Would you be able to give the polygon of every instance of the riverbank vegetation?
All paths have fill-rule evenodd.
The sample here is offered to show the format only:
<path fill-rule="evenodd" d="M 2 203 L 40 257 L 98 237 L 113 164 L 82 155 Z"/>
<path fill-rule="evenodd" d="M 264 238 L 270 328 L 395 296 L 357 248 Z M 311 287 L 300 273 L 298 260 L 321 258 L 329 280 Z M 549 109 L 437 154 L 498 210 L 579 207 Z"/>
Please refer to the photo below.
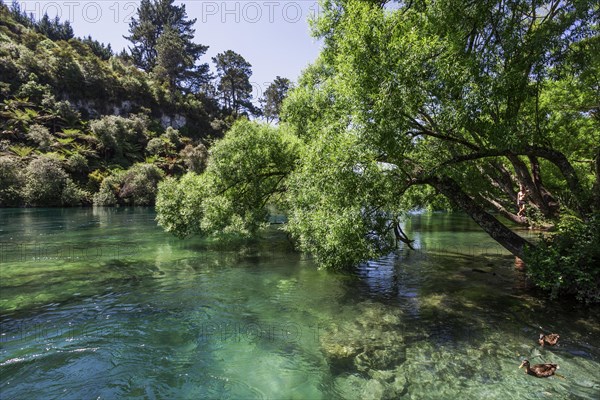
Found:
<path fill-rule="evenodd" d="M 295 89 L 287 79 L 277 77 L 257 107 L 252 99 L 251 64 L 239 54 L 227 49 L 213 58 L 216 76 L 201 59 L 208 48 L 194 41 L 193 20 L 171 0 L 143 0 L 130 26 L 131 49 L 118 53 L 91 38 L 75 38 L 69 23 L 43 18 L 38 22 L 21 13 L 17 5 L 0 5 L 0 71 L 1 75 L 0 206 L 153 205 L 156 199 L 159 224 L 179 236 L 202 235 L 252 237 L 267 225 L 269 210 L 275 207 L 288 217 L 284 227 L 299 250 L 312 254 L 323 268 L 344 269 L 413 243 L 398 224 L 406 213 L 417 208 L 462 210 L 509 252 L 525 260 L 531 280 L 554 295 L 573 294 L 585 302 L 600 302 L 599 218 L 600 206 L 600 52 L 598 5 L 590 1 L 496 2 L 466 5 L 459 1 L 375 2 L 355 0 L 326 0 L 312 28 L 324 45 L 319 58 L 305 70 Z M 513 231 L 515 225 L 554 231 L 535 246 Z M 518 190 L 525 190 L 525 213 L 518 213 Z M 248 120 L 262 116 L 276 125 Z"/>
<path fill-rule="evenodd" d="M 168 180 L 160 187 L 157 205 L 159 224 L 178 235 L 231 233 L 254 234 L 265 221 L 267 205 L 274 203 L 289 216 L 285 228 L 301 250 L 312 254 L 323 267 L 339 269 L 388 253 L 401 242 L 412 245 L 398 224 L 407 211 L 420 207 L 445 207 L 464 211 L 496 241 L 529 264 L 529 273 L 535 284 L 558 293 L 576 293 L 582 301 L 600 301 L 600 279 L 596 215 L 600 210 L 600 42 L 598 34 L 598 5 L 594 2 L 531 1 L 472 3 L 454 1 L 374 2 L 351 0 L 325 0 L 320 17 L 313 22 L 313 33 L 325 43 L 319 59 L 303 73 L 298 86 L 284 102 L 279 128 L 262 127 L 250 122 L 238 122 L 213 149 L 205 174 L 188 174 L 180 181 Z M 510 229 L 516 225 L 557 230 L 553 237 L 536 247 Z M 521 184 L 526 191 L 525 215 L 518 215 L 517 193 Z"/>
<path fill-rule="evenodd" d="M 18 3 L 10 5 L 0 2 L 0 207 L 100 205 L 154 205 L 158 181 L 167 176 L 178 176 L 188 171 L 200 172 L 204 169 L 209 143 L 222 136 L 237 118 L 260 117 L 263 111 L 252 104 L 251 64 L 232 50 L 222 51 L 215 59 L 217 74 L 212 74 L 208 63 L 201 60 L 208 47 L 194 42 L 194 19 L 188 18 L 184 5 L 175 5 L 173 0 L 144 1 L 130 25 L 130 49 L 116 55 L 110 47 L 89 37 L 76 38 L 69 22 L 46 17 L 36 20 L 20 11 Z M 263 104 L 270 120 L 280 98 L 264 96 Z"/>

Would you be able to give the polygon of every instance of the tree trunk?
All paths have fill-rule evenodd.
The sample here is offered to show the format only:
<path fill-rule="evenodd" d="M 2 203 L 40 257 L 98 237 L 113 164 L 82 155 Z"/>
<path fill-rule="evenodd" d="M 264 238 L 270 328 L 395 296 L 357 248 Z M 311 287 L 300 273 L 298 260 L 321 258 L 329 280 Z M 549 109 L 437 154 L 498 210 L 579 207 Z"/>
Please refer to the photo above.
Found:
<path fill-rule="evenodd" d="M 492 215 L 487 212 L 462 190 L 462 189 L 453 179 L 446 177 L 433 177 L 426 181 L 458 207 L 464 211 L 487 233 L 495 240 L 514 255 L 523 259 L 525 247 L 532 245 L 529 242 L 511 230 L 501 223 Z"/>
<path fill-rule="evenodd" d="M 575 170 L 564 154 L 556 150 L 537 147 L 528 147 L 525 152 L 528 155 L 532 155 L 544 158 L 551 162 L 558 167 L 565 178 L 568 186 L 575 199 L 578 211 L 581 217 L 585 219 L 589 216 L 590 210 L 588 199 L 586 197 L 585 191 L 582 186 Z"/>
<path fill-rule="evenodd" d="M 503 149 L 492 149 L 477 151 L 473 153 L 455 157 L 442 163 L 438 168 L 457 163 L 489 157 L 505 156 L 510 159 L 520 155 L 540 157 L 549 161 L 558 167 L 564 177 L 576 203 L 576 207 L 579 214 L 583 219 L 587 219 L 591 211 L 590 199 L 584 188 L 581 184 L 575 170 L 565 155 L 556 150 L 535 146 L 528 146 L 518 151 Z M 531 181 L 531 177 L 527 178 Z"/>
<path fill-rule="evenodd" d="M 519 216 L 509 211 L 499 202 L 495 200 L 485 196 L 480 197 L 489 204 L 501 214 L 506 218 L 513 222 L 517 224 L 526 226 L 528 223 L 527 218 L 523 216 Z"/>
<path fill-rule="evenodd" d="M 595 159 L 594 168 L 596 176 L 593 193 L 594 199 L 592 207 L 595 212 L 600 212 L 600 149 L 599 147 Z"/>
<path fill-rule="evenodd" d="M 558 202 L 555 198 L 544 186 L 542 181 L 541 172 L 539 161 L 536 156 L 529 156 L 532 171 L 532 175 L 533 181 L 537 189 L 540 194 L 545 205 L 548 209 L 551 217 L 555 217 L 559 210 L 559 206 Z"/>
<path fill-rule="evenodd" d="M 535 183 L 535 181 L 530 174 L 529 170 L 524 162 L 516 155 L 508 155 L 507 157 L 512 164 L 519 179 L 519 182 L 523 184 L 527 190 L 531 201 L 547 219 L 552 217 L 549 207 L 545 202 L 540 192 L 538 187 Z"/>
<path fill-rule="evenodd" d="M 499 190 L 513 201 L 509 204 L 501 202 L 503 201 L 494 200 L 494 195 L 490 193 L 480 193 L 479 196 L 484 201 L 488 203 L 491 207 L 495 209 L 505 217 L 515 223 L 525 226 L 529 225 L 528 219 L 523 216 L 519 216 L 509 210 L 518 209 L 517 202 L 517 196 L 512 186 L 513 184 L 509 176 L 505 176 L 505 172 L 496 165 L 491 164 L 493 169 L 488 174 L 483 167 L 478 167 L 481 173 L 491 184 L 495 188 Z"/>
<path fill-rule="evenodd" d="M 517 197 L 517 193 L 513 186 L 516 180 L 512 174 L 499 162 L 495 160 L 491 160 L 490 164 L 498 173 L 498 177 L 497 181 L 501 186 L 504 192 L 513 200 L 513 204 L 516 204 Z"/>

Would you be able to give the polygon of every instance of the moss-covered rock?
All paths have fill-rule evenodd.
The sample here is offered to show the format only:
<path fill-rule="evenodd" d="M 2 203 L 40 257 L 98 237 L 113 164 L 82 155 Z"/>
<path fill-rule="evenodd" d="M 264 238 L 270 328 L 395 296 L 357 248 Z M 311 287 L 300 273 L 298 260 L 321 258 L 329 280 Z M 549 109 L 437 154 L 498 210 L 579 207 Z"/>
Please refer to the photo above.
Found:
<path fill-rule="evenodd" d="M 406 359 L 403 334 L 400 324 L 400 318 L 403 312 L 396 308 L 372 302 L 364 302 L 359 305 L 360 311 L 360 317 L 334 325 L 324 331 L 320 337 L 321 348 L 333 369 L 353 369 L 360 372 L 367 372 L 375 370 L 389 370 L 402 363 Z"/>

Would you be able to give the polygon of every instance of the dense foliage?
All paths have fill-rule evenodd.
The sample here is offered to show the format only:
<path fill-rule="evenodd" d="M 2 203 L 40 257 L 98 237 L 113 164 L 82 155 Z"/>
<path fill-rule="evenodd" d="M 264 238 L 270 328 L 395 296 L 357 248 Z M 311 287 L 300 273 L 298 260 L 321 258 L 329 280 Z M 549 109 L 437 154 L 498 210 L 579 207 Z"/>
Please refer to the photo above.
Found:
<path fill-rule="evenodd" d="M 286 227 L 301 249 L 314 255 L 323 267 L 344 268 L 388 252 L 399 241 L 411 244 L 397 224 L 403 212 L 418 206 L 448 204 L 469 214 L 486 232 L 512 253 L 527 260 L 526 249 L 534 246 L 494 216 L 500 214 L 513 223 L 532 227 L 552 227 L 564 214 L 573 213 L 586 225 L 600 208 L 600 115 L 598 5 L 590 1 L 501 1 L 466 3 L 457 1 L 420 1 L 393 3 L 352 0 L 327 0 L 313 26 L 315 34 L 325 42 L 320 58 L 305 71 L 299 83 L 283 104 L 280 124 L 281 140 L 261 144 L 275 150 L 292 137 L 299 143 L 297 155 L 276 166 L 276 172 L 287 171 L 274 187 L 254 179 L 265 166 L 252 164 L 249 160 L 256 150 L 241 145 L 229 147 L 228 158 L 236 160 L 238 173 L 220 174 L 233 166 L 210 160 L 207 172 L 197 178 L 197 202 L 177 202 L 173 213 L 169 210 L 181 188 L 174 182 L 162 188 L 160 213 L 164 227 L 179 232 L 216 233 L 230 229 L 254 231 L 264 203 L 237 201 L 235 207 L 211 187 L 222 187 L 225 193 L 258 192 L 268 202 L 272 193 L 290 218 Z M 517 194 L 520 186 L 527 193 L 525 215 L 517 214 Z M 247 130 L 245 136 L 254 137 L 260 128 L 245 124 L 235 128 Z M 563 257 L 578 249 L 565 246 Z"/>
<path fill-rule="evenodd" d="M 75 205 L 81 201 L 82 197 L 70 178 L 62 168 L 58 160 L 47 157 L 38 157 L 30 162 L 25 171 L 25 185 L 23 189 L 23 194 L 27 205 L 38 206 L 43 205 L 52 206 Z"/>
<path fill-rule="evenodd" d="M 277 76 L 273 82 L 268 86 L 260 100 L 263 110 L 263 115 L 267 122 L 278 120 L 280 115 L 283 102 L 292 86 L 291 80 Z"/>
<path fill-rule="evenodd" d="M 131 50 L 131 57 L 135 65 L 148 72 L 153 72 L 160 81 L 167 84 L 170 89 L 182 89 L 191 90 L 209 81 L 208 64 L 197 62 L 209 47 L 193 42 L 195 30 L 193 29 L 196 19 L 188 20 L 185 5 L 175 6 L 173 0 L 142 0 L 138 9 L 137 18 L 133 18 L 130 24 L 130 36 L 126 37 L 134 44 Z"/>
<path fill-rule="evenodd" d="M 236 89 L 210 77 L 207 64 L 199 60 L 208 47 L 194 43 L 193 21 L 187 18 L 184 5 L 178 6 L 171 0 L 143 1 L 130 26 L 131 53 L 114 54 L 110 48 L 88 37 L 76 38 L 69 23 L 45 16 L 37 21 L 21 12 L 16 2 L 10 8 L 0 0 L 0 179 L 0 207 L 33 206 L 106 205 L 153 205 L 158 181 L 167 176 L 179 176 L 189 171 L 202 172 L 206 166 L 209 142 L 223 134 L 245 110 L 252 108 L 248 79 L 251 72 L 248 64 L 241 55 L 229 51 L 247 64 L 227 66 L 228 73 L 244 85 L 233 96 L 235 105 L 220 103 Z"/>
<path fill-rule="evenodd" d="M 264 226 L 268 215 L 267 205 L 282 205 L 282 194 L 285 193 L 284 178 L 288 176 L 299 154 L 299 140 L 282 129 L 261 125 L 240 119 L 225 136 L 211 147 L 211 155 L 205 172 L 199 175 L 191 171 L 179 180 L 168 179 L 160 184 L 156 206 L 159 224 L 168 231 L 182 237 L 192 234 L 203 234 L 251 236 Z"/>
<path fill-rule="evenodd" d="M 22 190 L 24 182 L 24 177 L 22 171 L 23 167 L 20 162 L 19 158 L 15 156 L 0 156 L 0 207 L 15 207 L 22 203 Z"/>
<path fill-rule="evenodd" d="M 580 300 L 590 303 L 600 303 L 600 215 L 596 214 L 586 222 L 571 216 L 566 216 L 558 225 L 557 232 L 547 237 L 542 238 L 541 243 L 527 254 L 529 265 L 528 274 L 538 286 L 550 292 L 553 298 L 563 294 L 573 294 Z"/>
<path fill-rule="evenodd" d="M 137 206 L 142 206 L 153 205 L 155 200 L 158 184 L 164 178 L 164 172 L 153 164 L 139 163 L 124 171 L 119 171 L 103 179 L 99 191 L 93 196 L 94 204 L 104 206 L 124 205 Z"/>

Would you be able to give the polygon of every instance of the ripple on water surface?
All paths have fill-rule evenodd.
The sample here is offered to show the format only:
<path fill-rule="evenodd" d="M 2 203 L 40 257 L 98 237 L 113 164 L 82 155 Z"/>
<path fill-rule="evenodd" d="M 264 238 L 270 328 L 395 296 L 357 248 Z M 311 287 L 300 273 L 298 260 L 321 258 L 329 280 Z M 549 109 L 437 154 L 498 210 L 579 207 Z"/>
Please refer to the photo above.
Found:
<path fill-rule="evenodd" d="M 55 243 L 108 249 L 93 260 L 58 257 L 15 260 L 14 247 L 2 258 L 0 286 L 0 397 L 14 399 L 148 398 L 313 399 L 458 399 L 463 398 L 520 399 L 597 399 L 600 391 L 600 328 L 597 310 L 582 310 L 565 303 L 551 303 L 530 294 L 512 264 L 512 258 L 499 250 L 462 215 L 416 215 L 405 227 L 419 245 L 417 252 L 399 252 L 361 266 L 354 275 L 318 271 L 310 260 L 289 251 L 285 237 L 274 232 L 263 242 L 220 248 L 198 239 L 179 241 L 161 232 L 155 225 L 152 209 L 120 210 L 0 210 L 3 229 L 0 242 L 35 243 L 41 236 Z M 539 380 L 516 368 L 524 357 L 533 363 L 557 362 L 562 376 Z M 561 333 L 559 346 L 540 348 L 535 340 L 541 328 Z M 113 252 L 115 243 L 128 243 L 131 251 Z"/>

